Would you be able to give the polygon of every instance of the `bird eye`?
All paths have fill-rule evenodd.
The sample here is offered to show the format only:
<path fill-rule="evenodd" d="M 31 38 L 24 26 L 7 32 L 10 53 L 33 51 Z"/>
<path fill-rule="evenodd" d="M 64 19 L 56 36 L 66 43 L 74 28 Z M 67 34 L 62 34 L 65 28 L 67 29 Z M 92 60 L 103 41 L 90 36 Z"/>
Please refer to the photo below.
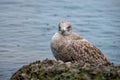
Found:
<path fill-rule="evenodd" d="M 68 26 L 68 28 L 71 28 L 71 26 Z"/>
<path fill-rule="evenodd" d="M 59 32 L 61 28 L 59 25 Z"/>

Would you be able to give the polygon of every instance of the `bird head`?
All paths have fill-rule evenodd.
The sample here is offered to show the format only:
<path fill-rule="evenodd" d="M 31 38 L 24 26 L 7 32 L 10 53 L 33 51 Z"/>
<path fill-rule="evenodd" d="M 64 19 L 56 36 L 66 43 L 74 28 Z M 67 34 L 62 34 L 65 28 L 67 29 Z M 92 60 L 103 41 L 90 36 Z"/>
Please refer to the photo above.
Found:
<path fill-rule="evenodd" d="M 70 23 L 66 21 L 63 21 L 59 23 L 58 28 L 59 26 L 58 31 L 59 33 L 64 36 L 70 35 L 70 34 L 72 31 L 72 27 Z"/>

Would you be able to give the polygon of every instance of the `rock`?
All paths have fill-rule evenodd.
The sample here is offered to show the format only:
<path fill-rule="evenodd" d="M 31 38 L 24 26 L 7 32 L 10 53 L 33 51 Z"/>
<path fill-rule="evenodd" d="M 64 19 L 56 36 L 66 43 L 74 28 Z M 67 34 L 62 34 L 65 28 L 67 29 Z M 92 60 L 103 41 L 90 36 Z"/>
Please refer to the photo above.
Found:
<path fill-rule="evenodd" d="M 120 66 L 108 65 L 99 65 L 94 63 L 88 62 L 68 62 L 64 63 L 63 61 L 59 61 L 44 59 L 46 60 L 41 61 L 37 61 L 32 63 L 28 65 L 26 65 L 21 68 L 17 71 L 11 76 L 10 80 L 120 80 Z"/>

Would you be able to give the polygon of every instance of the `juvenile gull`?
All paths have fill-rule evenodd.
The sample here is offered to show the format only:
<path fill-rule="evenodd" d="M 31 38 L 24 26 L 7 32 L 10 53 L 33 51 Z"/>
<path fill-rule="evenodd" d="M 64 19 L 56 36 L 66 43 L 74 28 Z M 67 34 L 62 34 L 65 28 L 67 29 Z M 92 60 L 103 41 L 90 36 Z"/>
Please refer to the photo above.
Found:
<path fill-rule="evenodd" d="M 58 26 L 58 30 L 54 35 L 52 38 L 51 43 L 51 49 L 54 55 L 57 60 L 61 60 L 65 62 L 72 61 L 85 61 L 83 62 L 87 61 L 94 62 L 101 64 L 105 64 L 109 63 L 109 62 L 100 50 L 86 40 L 77 34 L 72 31 L 72 27 L 70 23 L 65 21 L 61 21 L 63 22 L 60 22 Z"/>

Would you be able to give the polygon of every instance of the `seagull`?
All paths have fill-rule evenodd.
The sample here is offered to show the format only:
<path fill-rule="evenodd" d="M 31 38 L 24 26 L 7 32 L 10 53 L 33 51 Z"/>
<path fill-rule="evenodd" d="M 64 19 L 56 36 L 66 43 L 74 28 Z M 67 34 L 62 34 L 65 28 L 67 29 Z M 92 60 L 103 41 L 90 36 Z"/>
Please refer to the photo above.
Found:
<path fill-rule="evenodd" d="M 63 21 L 59 23 L 58 26 L 58 30 L 54 35 L 52 38 L 51 43 L 51 50 L 53 53 L 53 54 L 57 60 L 62 60 L 64 62 L 76 61 L 80 61 L 87 62 L 85 61 L 94 62 L 100 64 L 108 64 L 109 62 L 106 57 L 105 57 L 101 51 L 92 44 L 85 39 L 81 37 L 81 36 L 76 33 L 72 31 L 72 25 L 69 23 L 71 22 Z"/>

